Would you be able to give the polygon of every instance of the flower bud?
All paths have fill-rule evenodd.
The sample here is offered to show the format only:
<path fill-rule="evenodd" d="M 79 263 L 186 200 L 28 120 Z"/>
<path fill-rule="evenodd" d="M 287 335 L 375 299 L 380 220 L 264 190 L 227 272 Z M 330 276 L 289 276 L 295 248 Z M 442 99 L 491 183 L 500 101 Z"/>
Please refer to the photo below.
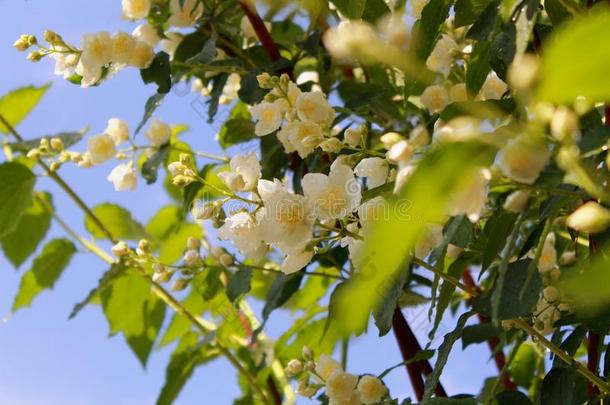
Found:
<path fill-rule="evenodd" d="M 360 130 L 360 128 L 355 129 L 351 128 L 347 128 L 344 133 L 344 139 L 347 144 L 353 146 L 357 146 L 361 144 L 362 138 L 362 134 Z"/>
<path fill-rule="evenodd" d="M 148 252 L 150 248 L 150 243 L 149 241 L 145 239 L 141 239 L 138 243 L 138 249 L 142 251 L 143 252 Z"/>
<path fill-rule="evenodd" d="M 201 263 L 201 258 L 198 251 L 196 250 L 187 250 L 184 256 L 184 260 L 186 265 L 189 267 L 198 267 Z"/>
<path fill-rule="evenodd" d="M 342 150 L 343 149 L 343 145 L 341 141 L 336 138 L 330 138 L 320 143 L 320 146 L 323 151 L 330 153 L 336 153 Z"/>
<path fill-rule="evenodd" d="M 32 35 L 24 34 L 23 33 L 18 40 L 14 42 L 13 47 L 19 51 L 24 51 L 26 50 L 33 45 L 37 43 L 36 37 Z"/>
<path fill-rule="evenodd" d="M 55 171 L 56 171 L 61 167 L 61 163 L 58 161 L 54 161 L 49 165 L 49 169 L 54 172 Z"/>
<path fill-rule="evenodd" d="M 407 140 L 401 140 L 392 146 L 387 153 L 387 157 L 390 161 L 397 162 L 402 162 L 407 160 L 413 155 L 413 150 Z"/>
<path fill-rule="evenodd" d="M 39 62 L 45 55 L 45 54 L 39 51 L 33 51 L 27 56 L 27 60 L 28 60 L 31 62 Z"/>
<path fill-rule="evenodd" d="M 610 224 L 610 210 L 593 201 L 588 201 L 575 210 L 572 214 L 570 214 L 566 220 L 567 226 L 576 230 L 589 233 L 597 233 L 606 229 Z"/>
<path fill-rule="evenodd" d="M 523 190 L 517 190 L 510 194 L 506 199 L 502 207 L 507 211 L 517 213 L 519 213 L 523 211 L 527 203 L 529 196 L 527 192 Z"/>
<path fill-rule="evenodd" d="M 43 34 L 43 37 L 45 41 L 52 45 L 59 45 L 63 44 L 63 40 L 61 36 L 53 31 L 51 30 L 45 30 Z"/>
<path fill-rule="evenodd" d="M 233 258 L 230 254 L 226 253 L 220 255 L 218 259 L 220 264 L 225 267 L 231 266 L 234 262 Z"/>
<path fill-rule="evenodd" d="M 257 75 L 256 78 L 259 85 L 262 89 L 265 89 L 272 88 L 271 77 L 268 72 L 264 72 L 264 73 Z"/>
<path fill-rule="evenodd" d="M 316 148 L 320 143 L 324 141 L 324 137 L 317 135 L 308 135 L 301 140 L 302 145 L 308 148 Z"/>
<path fill-rule="evenodd" d="M 193 216 L 195 220 L 204 220 L 213 218 L 216 214 L 218 210 L 219 205 L 215 202 L 209 202 L 201 206 L 195 206 L 192 211 Z"/>
<path fill-rule="evenodd" d="M 300 381 L 299 382 L 297 386 L 296 393 L 302 396 L 309 397 L 311 397 L 316 394 L 316 393 L 318 389 L 315 385 L 310 385 L 308 379 L 304 379 Z"/>
<path fill-rule="evenodd" d="M 301 361 L 297 359 L 293 359 L 288 362 L 286 369 L 285 367 L 285 371 L 287 375 L 287 376 L 291 377 L 295 376 L 299 374 L 303 371 L 303 365 Z"/>
<path fill-rule="evenodd" d="M 172 291 L 181 291 L 188 287 L 189 283 L 190 283 L 190 279 L 184 278 L 179 278 L 174 281 L 174 282 L 170 287 Z"/>
<path fill-rule="evenodd" d="M 153 272 L 156 273 L 162 273 L 166 272 L 166 268 L 163 264 L 159 263 L 154 263 L 152 266 Z"/>
<path fill-rule="evenodd" d="M 187 240 L 187 249 L 190 250 L 196 250 L 200 249 L 201 244 L 201 240 L 199 238 L 189 237 Z"/>
<path fill-rule="evenodd" d="M 50 144 L 51 148 L 58 151 L 62 151 L 64 149 L 64 145 L 62 140 L 59 138 L 56 137 L 51 139 Z"/>
<path fill-rule="evenodd" d="M 545 300 L 549 302 L 554 302 L 558 300 L 559 298 L 559 291 L 556 287 L 552 286 L 547 286 L 549 287 L 544 288 L 542 293 Z"/>
<path fill-rule="evenodd" d="M 399 142 L 404 139 L 401 135 L 395 132 L 388 132 L 380 137 L 380 141 L 384 144 L 384 147 L 388 150 L 395 144 Z"/>
<path fill-rule="evenodd" d="M 119 241 L 118 243 L 114 245 L 111 249 L 111 251 L 115 256 L 120 257 L 127 255 L 129 252 L 129 248 L 125 241 Z"/>
<path fill-rule="evenodd" d="M 419 125 L 413 129 L 410 133 L 409 138 L 409 143 L 413 148 L 417 148 L 426 145 L 430 142 L 430 135 L 427 129 L 424 125 Z"/>
<path fill-rule="evenodd" d="M 517 90 L 523 92 L 527 91 L 533 86 L 539 69 L 539 61 L 537 57 L 531 54 L 526 53 L 515 59 L 508 70 L 507 77 L 509 84 Z"/>
<path fill-rule="evenodd" d="M 188 185 L 193 182 L 193 178 L 188 176 L 180 175 L 173 177 L 172 184 L 173 184 L 178 187 L 184 187 Z"/>
<path fill-rule="evenodd" d="M 167 271 L 162 271 L 164 272 L 155 272 L 152 276 L 152 280 L 157 283 L 164 283 L 170 280 L 172 275 L 172 273 Z"/>
<path fill-rule="evenodd" d="M 578 141 L 578 116 L 570 109 L 564 106 L 561 106 L 556 109 L 550 124 L 551 133 L 559 142 Z"/>
<path fill-rule="evenodd" d="M 188 169 L 185 165 L 178 161 L 177 161 L 170 163 L 167 167 L 172 176 L 177 176 L 182 174 Z"/>
<path fill-rule="evenodd" d="M 311 348 L 307 346 L 303 346 L 302 349 L 302 355 L 303 359 L 308 360 L 312 360 L 313 358 L 313 352 Z"/>
<path fill-rule="evenodd" d="M 186 153 L 182 153 L 179 155 L 179 159 L 180 163 L 181 163 L 188 167 L 192 166 L 192 159 L 190 155 Z"/>
<path fill-rule="evenodd" d="M 38 148 L 34 148 L 34 149 L 29 150 L 26 155 L 27 158 L 30 159 L 38 159 L 40 156 L 40 152 Z"/>

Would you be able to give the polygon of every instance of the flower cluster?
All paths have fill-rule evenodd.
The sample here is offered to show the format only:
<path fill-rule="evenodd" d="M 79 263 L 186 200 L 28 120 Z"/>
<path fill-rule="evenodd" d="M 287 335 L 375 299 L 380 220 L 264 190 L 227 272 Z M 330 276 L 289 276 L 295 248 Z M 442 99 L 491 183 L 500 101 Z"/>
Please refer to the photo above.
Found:
<path fill-rule="evenodd" d="M 342 366 L 332 358 L 326 355 L 321 355 L 317 362 L 313 362 L 313 355 L 309 348 L 303 347 L 303 359 L 294 359 L 289 362 L 286 368 L 287 375 L 299 378 L 297 393 L 303 396 L 312 397 L 321 389 L 325 390 L 324 394 L 329 400 L 329 405 L 366 405 L 377 404 L 387 397 L 388 392 L 387 388 L 379 378 L 371 375 L 356 376 L 343 370 Z"/>

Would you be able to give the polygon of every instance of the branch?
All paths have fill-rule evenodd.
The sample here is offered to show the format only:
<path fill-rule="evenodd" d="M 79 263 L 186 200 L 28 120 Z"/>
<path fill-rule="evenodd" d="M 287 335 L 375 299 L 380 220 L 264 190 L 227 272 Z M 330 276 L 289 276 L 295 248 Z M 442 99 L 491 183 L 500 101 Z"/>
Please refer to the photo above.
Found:
<path fill-rule="evenodd" d="M 280 53 L 278 48 L 266 27 L 262 19 L 259 15 L 251 1 L 247 0 L 240 0 L 239 2 L 241 7 L 252 26 L 255 32 L 266 52 L 272 61 L 276 61 L 280 59 Z"/>
<path fill-rule="evenodd" d="M 425 360 L 411 363 L 407 362 L 414 357 L 422 349 L 400 309 L 397 306 L 394 311 L 392 321 L 393 329 L 403 360 L 406 364 L 407 371 L 414 391 L 418 401 L 422 400 L 424 392 L 424 383 L 423 376 L 432 372 L 432 368 L 429 362 Z M 440 397 L 447 397 L 446 393 L 443 387 L 439 382 L 435 389 L 436 395 Z"/>

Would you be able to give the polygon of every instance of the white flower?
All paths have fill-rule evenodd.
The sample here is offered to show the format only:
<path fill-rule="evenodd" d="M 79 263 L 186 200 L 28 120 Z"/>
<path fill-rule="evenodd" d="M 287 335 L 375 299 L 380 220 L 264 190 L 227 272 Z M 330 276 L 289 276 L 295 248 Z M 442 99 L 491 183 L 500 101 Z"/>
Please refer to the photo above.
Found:
<path fill-rule="evenodd" d="M 360 399 L 360 395 L 358 391 L 353 391 L 349 397 L 345 399 L 337 400 L 339 399 L 332 399 L 334 398 L 329 399 L 328 405 L 361 405 L 362 403 Z"/>
<path fill-rule="evenodd" d="M 448 214 L 452 216 L 463 215 L 467 215 L 472 222 L 478 221 L 487 199 L 487 182 L 490 176 L 488 170 L 484 168 L 478 168 L 460 181 L 449 199 Z"/>
<path fill-rule="evenodd" d="M 560 106 L 556 110 L 553 115 L 550 125 L 551 133 L 556 139 L 562 142 L 577 141 L 579 140 L 578 128 L 579 124 L 579 118 L 572 110 L 564 106 Z"/>
<path fill-rule="evenodd" d="M 418 125 L 410 132 L 409 137 L 409 144 L 414 148 L 420 147 L 426 145 L 430 142 L 430 135 L 427 129 L 424 125 Z"/>
<path fill-rule="evenodd" d="M 403 136 L 396 132 L 390 132 L 383 134 L 380 138 L 380 140 L 383 144 L 385 148 L 389 150 L 391 147 L 402 140 L 404 140 Z"/>
<path fill-rule="evenodd" d="M 408 180 L 415 170 L 416 166 L 414 165 L 402 165 L 399 169 L 396 175 L 395 184 L 393 192 L 394 194 L 398 194 L 406 184 Z"/>
<path fill-rule="evenodd" d="M 136 41 L 131 35 L 124 32 L 119 32 L 114 34 L 112 38 L 112 62 L 120 64 L 128 64 L 131 59 L 133 51 L 135 47 Z"/>
<path fill-rule="evenodd" d="M 364 22 L 352 20 L 354 21 L 342 21 L 338 26 L 326 30 L 323 37 L 324 46 L 332 57 L 345 61 L 350 61 L 354 59 L 370 59 L 375 58 L 374 46 L 380 42 L 380 40 L 372 26 Z"/>
<path fill-rule="evenodd" d="M 517 213 L 522 212 L 526 205 L 528 200 L 529 196 L 528 192 L 523 190 L 517 190 L 508 195 L 502 207 L 507 211 Z"/>
<path fill-rule="evenodd" d="M 168 32 L 164 35 L 168 38 L 160 40 L 160 46 L 161 50 L 165 52 L 172 58 L 177 48 L 181 42 L 183 38 L 181 34 L 174 32 Z"/>
<path fill-rule="evenodd" d="M 266 249 L 262 240 L 262 236 L 259 225 L 249 212 L 241 211 L 226 218 L 224 224 L 218 229 L 218 237 L 222 240 L 229 240 L 244 256 L 249 257 L 256 254 L 261 248 Z"/>
<path fill-rule="evenodd" d="M 122 0 L 122 6 L 123 14 L 124 18 L 132 20 L 144 19 L 148 16 L 150 9 L 150 0 Z"/>
<path fill-rule="evenodd" d="M 303 191 L 308 200 L 312 202 L 316 209 L 316 214 L 322 219 L 339 219 L 343 218 L 355 210 L 360 205 L 361 195 L 361 185 L 356 181 L 352 169 L 348 166 L 336 160 L 331 166 L 329 175 L 325 175 L 321 173 L 309 173 L 304 176 L 302 182 Z"/>
<path fill-rule="evenodd" d="M 245 37 L 252 40 L 256 40 L 258 38 L 256 33 L 250 21 L 247 16 L 244 15 L 241 20 L 240 23 L 240 28 Z M 270 22 L 265 21 L 264 24 L 268 31 L 271 31 L 272 25 Z"/>
<path fill-rule="evenodd" d="M 111 251 L 115 256 L 119 257 L 127 255 L 130 251 L 128 245 L 123 241 L 119 241 L 114 245 L 112 246 Z"/>
<path fill-rule="evenodd" d="M 112 139 L 116 147 L 129 139 L 129 131 L 128 124 L 124 121 L 118 118 L 112 118 L 107 121 L 109 122 L 105 131 Z"/>
<path fill-rule="evenodd" d="M 466 85 L 465 83 L 460 83 L 453 85 L 450 89 L 449 93 L 451 101 L 452 102 L 463 102 L 468 100 L 468 96 L 467 92 Z"/>
<path fill-rule="evenodd" d="M 411 13 L 414 18 L 416 19 L 420 19 L 421 18 L 421 14 L 425 6 L 428 4 L 429 0 L 410 0 L 411 9 Z"/>
<path fill-rule="evenodd" d="M 299 85 L 311 82 L 313 91 L 321 91 L 319 84 L 319 75 L 317 71 L 304 71 L 299 74 L 296 80 L 296 84 Z"/>
<path fill-rule="evenodd" d="M 284 126 L 277 134 L 277 136 L 287 153 L 297 151 L 297 152 L 301 158 L 307 157 L 314 149 L 318 144 L 324 140 L 321 127 L 317 124 L 313 122 L 293 121 Z"/>
<path fill-rule="evenodd" d="M 378 29 L 381 35 L 386 39 L 388 43 L 397 47 L 404 51 L 407 51 L 410 43 L 410 31 L 401 13 L 390 13 L 383 17 L 382 17 L 377 24 Z"/>
<path fill-rule="evenodd" d="M 315 367 L 316 374 L 317 374 L 325 380 L 328 380 L 332 374 L 336 371 L 341 371 L 342 369 L 341 365 L 331 357 L 327 355 L 321 355 Z"/>
<path fill-rule="evenodd" d="M 383 384 L 380 379 L 370 375 L 366 375 L 361 377 L 359 383 L 358 381 L 357 389 L 360 394 L 360 398 L 362 402 L 362 404 L 367 405 L 375 404 L 381 401 L 381 400 L 387 393 L 387 388 Z"/>
<path fill-rule="evenodd" d="M 449 96 L 446 90 L 443 86 L 437 85 L 433 85 L 427 87 L 421 95 L 420 97 L 420 101 L 424 107 L 432 113 L 436 113 L 441 111 L 450 101 Z"/>
<path fill-rule="evenodd" d="M 136 173 L 134 169 L 130 163 L 124 163 L 116 166 L 110 173 L 106 180 L 110 181 L 113 184 L 115 191 L 133 190 L 136 186 L 137 181 L 137 177 Z"/>
<path fill-rule="evenodd" d="M 424 232 L 420 235 L 419 239 L 416 244 L 414 251 L 415 257 L 421 260 L 424 260 L 432 250 L 439 246 L 443 241 L 443 237 L 442 226 L 437 224 L 429 224 Z"/>
<path fill-rule="evenodd" d="M 133 30 L 132 34 L 136 39 L 141 41 L 145 43 L 154 48 L 158 44 L 161 39 L 158 33 L 156 28 L 152 24 L 145 23 L 138 26 Z"/>
<path fill-rule="evenodd" d="M 508 142 L 506 146 L 499 151 L 498 158 L 498 163 L 501 170 L 504 175 L 518 182 L 529 184 L 533 184 L 536 180 L 550 158 L 551 153 L 546 146 L 524 136 L 520 136 Z"/>
<path fill-rule="evenodd" d="M 158 147 L 163 145 L 169 141 L 171 137 L 172 132 L 170 126 L 162 122 L 156 118 L 153 118 L 150 123 L 149 127 L 146 132 L 145 135 L 149 140 L 152 146 Z"/>
<path fill-rule="evenodd" d="M 50 53 L 49 57 L 55 60 L 54 74 L 59 76 L 63 76 L 64 80 L 75 74 L 75 68 L 78 62 L 79 58 L 77 54 L 67 54 L 54 52 L 56 53 Z M 61 47 L 56 47 L 57 50 Z"/>
<path fill-rule="evenodd" d="M 290 192 L 278 181 L 259 180 L 257 190 L 264 203 L 264 209 L 259 210 L 261 233 L 264 240 L 270 243 L 279 243 L 283 251 L 292 251 L 304 247 L 312 238 L 314 218 L 311 206 L 305 197 Z"/>
<path fill-rule="evenodd" d="M 171 15 L 167 22 L 172 26 L 179 27 L 188 27 L 193 26 L 203 13 L 203 4 L 198 1 L 200 0 L 185 0 L 182 8 L 180 5 L 181 1 L 179 0 L 170 0 L 169 10 Z"/>
<path fill-rule="evenodd" d="M 222 172 L 218 175 L 229 185 L 228 181 L 232 182 L 236 181 L 243 185 L 233 190 L 235 191 L 251 191 L 255 189 L 257 182 L 261 175 L 261 166 L 256 153 L 253 152 L 246 155 L 236 155 L 231 159 L 230 164 L 231 172 Z M 231 179 L 237 175 L 241 180 Z M 230 176 L 230 174 L 235 175 L 235 176 Z"/>
<path fill-rule="evenodd" d="M 326 381 L 326 395 L 331 399 L 337 401 L 344 401 L 350 399 L 358 381 L 358 377 L 352 374 L 339 370 L 335 370 Z"/>
<path fill-rule="evenodd" d="M 366 158 L 360 161 L 354 169 L 354 173 L 358 176 L 367 178 L 367 188 L 374 188 L 385 184 L 389 171 L 389 166 L 386 160 L 378 157 L 374 157 L 372 158 Z"/>
<path fill-rule="evenodd" d="M 484 100 L 500 99 L 505 92 L 506 92 L 508 88 L 505 82 L 504 82 L 498 77 L 496 73 L 492 71 L 488 75 L 481 89 L 481 93 Z"/>
<path fill-rule="evenodd" d="M 96 164 L 102 163 L 114 157 L 116 150 L 114 142 L 112 138 L 107 133 L 103 133 L 89 138 L 87 148 L 91 163 Z"/>
<path fill-rule="evenodd" d="M 606 229 L 610 224 L 610 210 L 593 201 L 588 201 L 575 210 L 572 214 L 569 215 L 566 221 L 566 225 L 579 231 L 591 233 L 597 233 Z"/>
<path fill-rule="evenodd" d="M 408 141 L 403 139 L 393 144 L 390 148 L 386 154 L 386 156 L 390 161 L 398 163 L 407 161 L 411 157 L 413 153 L 413 148 Z"/>
<path fill-rule="evenodd" d="M 298 250 L 293 251 L 289 251 L 283 261 L 280 268 L 284 274 L 291 274 L 296 272 L 307 266 L 310 262 L 315 252 L 304 250 L 305 251 Z"/>
<path fill-rule="evenodd" d="M 136 41 L 136 42 L 132 51 L 132 55 L 128 64 L 139 69 L 144 69 L 149 67 L 153 60 L 154 56 L 154 51 L 152 47 L 146 43 L 142 41 Z"/>
<path fill-rule="evenodd" d="M 356 128 L 355 129 L 350 127 L 345 130 L 344 135 L 344 140 L 346 144 L 353 146 L 359 146 L 362 140 L 362 131 L 360 127 Z"/>
<path fill-rule="evenodd" d="M 538 57 L 530 53 L 526 53 L 516 57 L 510 66 L 507 73 L 507 78 L 510 84 L 516 89 L 523 92 L 528 91 L 536 79 L 540 63 Z"/>
<path fill-rule="evenodd" d="M 112 60 L 112 41 L 109 34 L 106 31 L 94 34 L 87 34 L 83 36 L 83 40 L 82 51 L 79 62 L 82 66 L 80 70 L 84 72 L 89 72 L 91 77 L 101 73 L 101 68 Z"/>
<path fill-rule="evenodd" d="M 328 102 L 324 94 L 321 92 L 313 91 L 315 92 L 306 92 L 299 95 L 296 100 L 296 109 L 299 119 L 303 121 L 310 121 L 325 126 L 329 126 L 333 121 L 335 116 L 335 112 Z"/>
<path fill-rule="evenodd" d="M 277 130 L 281 126 L 283 118 L 283 105 L 279 100 L 271 103 L 267 102 L 262 102 L 250 108 L 250 112 L 252 116 L 257 122 L 255 128 L 255 134 L 258 136 L 263 136 L 271 133 Z"/>
<path fill-rule="evenodd" d="M 453 61 L 454 53 L 458 50 L 458 46 L 454 39 L 444 33 L 440 39 L 439 39 L 430 55 L 426 61 L 426 66 L 431 70 L 435 72 L 441 73 L 446 77 L 449 75 Z"/>
<path fill-rule="evenodd" d="M 547 236 L 544 242 L 537 268 L 540 273 L 544 273 L 549 272 L 554 269 L 557 265 L 557 253 L 555 247 L 555 235 L 551 231 Z"/>
<path fill-rule="evenodd" d="M 184 255 L 184 261 L 187 267 L 198 267 L 202 263 L 200 255 L 198 250 L 187 250 Z"/>

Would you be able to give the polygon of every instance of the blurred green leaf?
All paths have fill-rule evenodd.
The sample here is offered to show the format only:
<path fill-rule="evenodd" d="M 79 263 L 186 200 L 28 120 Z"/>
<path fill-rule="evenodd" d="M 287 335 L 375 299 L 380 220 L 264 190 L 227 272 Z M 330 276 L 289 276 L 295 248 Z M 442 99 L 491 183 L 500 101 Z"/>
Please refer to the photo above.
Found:
<path fill-rule="evenodd" d="M 50 83 L 39 87 L 31 86 L 27 86 L 16 89 L 4 95 L 0 100 L 0 113 L 9 124 L 13 127 L 17 126 L 31 111 L 39 102 L 42 97 L 49 88 L 51 84 Z M 0 123 L 0 132 L 4 133 L 8 133 L 9 131 L 4 124 Z"/>
<path fill-rule="evenodd" d="M 93 213 L 99 218 L 102 223 L 116 239 L 136 240 L 148 237 L 142 225 L 137 222 L 126 209 L 115 204 L 107 203 L 103 203 L 92 208 Z M 106 234 L 87 216 L 85 219 L 85 227 L 90 234 L 95 238 L 99 239 L 103 239 L 107 238 Z"/>
<path fill-rule="evenodd" d="M 154 83 L 158 86 L 157 91 L 158 94 L 165 94 L 169 92 L 172 86 L 171 73 L 170 59 L 168 54 L 162 51 L 156 54 L 150 66 L 147 68 L 140 70 L 141 76 L 145 84 Z"/>
<path fill-rule="evenodd" d="M 231 302 L 235 302 L 239 297 L 249 292 L 251 288 L 252 269 L 247 267 L 236 272 L 231 278 L 228 283 L 226 288 L 226 292 L 227 296 Z"/>
<path fill-rule="evenodd" d="M 10 233 L 3 236 L 0 241 L 4 253 L 6 257 L 15 267 L 19 267 L 36 249 L 39 244 L 44 238 L 49 228 L 52 214 L 48 211 L 47 206 L 52 207 L 51 195 L 47 193 L 38 193 L 29 206 L 20 220 L 16 228 Z"/>
<path fill-rule="evenodd" d="M 12 307 L 12 313 L 21 308 L 30 306 L 35 297 L 46 289 L 52 289 L 55 283 L 69 263 L 76 249 L 71 241 L 64 239 L 54 239 L 46 244 L 41 253 L 33 262 L 32 267 L 22 277 L 18 292 L 14 300 Z"/>
<path fill-rule="evenodd" d="M 25 166 L 21 164 L 13 162 L 0 163 L 0 190 L 3 190 L 0 194 L 0 238 L 10 233 L 15 230 L 31 202 L 33 195 L 33 189 L 36 179 L 33 173 Z"/>
<path fill-rule="evenodd" d="M 557 103 L 572 103 L 577 96 L 585 96 L 589 102 L 605 101 L 610 100 L 610 83 L 607 79 L 607 74 L 610 69 L 610 55 L 607 39 L 610 35 L 610 12 L 600 12 L 590 16 L 578 18 L 571 22 L 564 25 L 555 33 L 550 41 L 546 44 L 540 74 L 540 85 L 538 91 L 538 98 Z M 566 63 L 571 60 L 580 63 Z"/>
<path fill-rule="evenodd" d="M 513 380 L 519 385 L 527 389 L 534 382 L 534 378 L 539 362 L 542 361 L 542 355 L 539 351 L 535 343 L 531 342 L 524 342 L 519 347 L 512 362 L 509 364 L 508 369 Z"/>

